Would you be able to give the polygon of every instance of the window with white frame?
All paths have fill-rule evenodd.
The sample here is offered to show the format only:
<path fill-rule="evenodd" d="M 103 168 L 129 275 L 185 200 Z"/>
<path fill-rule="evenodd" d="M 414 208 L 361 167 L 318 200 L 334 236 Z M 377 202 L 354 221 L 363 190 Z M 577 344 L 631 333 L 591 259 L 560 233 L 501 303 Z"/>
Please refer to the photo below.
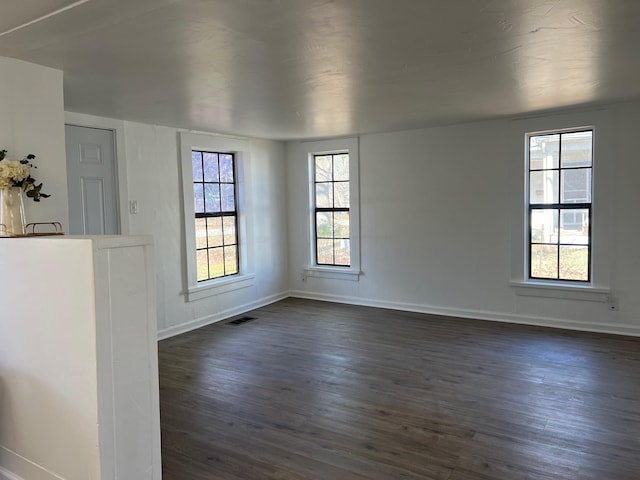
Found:
<path fill-rule="evenodd" d="M 527 208 L 528 230 L 527 251 L 529 279 L 578 282 L 590 282 L 592 257 L 592 211 L 593 129 L 554 131 L 527 135 Z"/>
<path fill-rule="evenodd" d="M 308 263 L 303 272 L 303 278 L 316 277 L 338 280 L 358 281 L 362 273 L 360 269 L 359 198 L 359 139 L 355 137 L 307 142 L 301 142 L 294 148 L 308 159 L 309 202 L 308 219 Z"/>
<path fill-rule="evenodd" d="M 182 181 L 184 236 L 184 258 L 186 265 L 186 283 L 184 293 L 188 302 L 252 286 L 256 280 L 252 271 L 252 260 L 246 239 L 250 237 L 247 228 L 247 214 L 244 202 L 244 168 L 249 159 L 249 144 L 246 139 L 189 132 L 180 132 L 180 148 Z"/>

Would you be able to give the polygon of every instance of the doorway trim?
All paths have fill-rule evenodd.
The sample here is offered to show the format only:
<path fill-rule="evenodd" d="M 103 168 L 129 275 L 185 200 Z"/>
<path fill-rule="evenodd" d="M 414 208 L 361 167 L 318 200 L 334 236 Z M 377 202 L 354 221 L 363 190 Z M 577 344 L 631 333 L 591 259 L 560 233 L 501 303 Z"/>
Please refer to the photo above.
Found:
<path fill-rule="evenodd" d="M 116 214 L 119 225 L 120 234 L 125 235 L 129 235 L 131 231 L 128 209 L 129 202 L 127 176 L 126 161 L 124 121 L 120 120 L 72 112 L 65 111 L 65 125 L 112 130 L 114 139 L 116 191 L 117 199 Z"/>

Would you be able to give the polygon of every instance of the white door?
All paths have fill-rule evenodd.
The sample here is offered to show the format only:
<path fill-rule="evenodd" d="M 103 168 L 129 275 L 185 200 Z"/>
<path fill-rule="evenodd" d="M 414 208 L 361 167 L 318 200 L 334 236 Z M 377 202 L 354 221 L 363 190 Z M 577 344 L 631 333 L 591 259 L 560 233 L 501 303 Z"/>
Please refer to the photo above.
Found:
<path fill-rule="evenodd" d="M 117 204 L 116 172 L 114 148 L 114 131 L 103 129 L 65 125 L 69 206 L 69 233 L 75 235 L 92 235 L 115 234 L 119 233 L 119 225 L 117 211 Z"/>

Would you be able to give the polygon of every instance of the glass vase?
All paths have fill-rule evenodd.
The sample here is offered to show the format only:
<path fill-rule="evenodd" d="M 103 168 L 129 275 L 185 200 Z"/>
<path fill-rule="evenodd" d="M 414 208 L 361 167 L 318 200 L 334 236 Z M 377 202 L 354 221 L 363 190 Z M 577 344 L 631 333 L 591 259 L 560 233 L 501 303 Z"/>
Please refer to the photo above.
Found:
<path fill-rule="evenodd" d="M 21 187 L 2 187 L 0 190 L 0 236 L 5 237 L 13 237 L 25 234 L 25 219 L 23 197 Z"/>

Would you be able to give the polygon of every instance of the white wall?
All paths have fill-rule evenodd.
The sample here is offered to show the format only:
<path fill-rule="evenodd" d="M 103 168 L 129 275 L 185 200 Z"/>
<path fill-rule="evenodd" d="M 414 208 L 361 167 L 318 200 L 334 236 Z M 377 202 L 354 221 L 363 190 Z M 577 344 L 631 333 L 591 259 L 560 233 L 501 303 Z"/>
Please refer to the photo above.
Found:
<path fill-rule="evenodd" d="M 461 316 L 635 334 L 640 335 L 640 289 L 640 258 L 636 246 L 640 237 L 640 225 L 634 220 L 640 197 L 637 181 L 640 176 L 636 139 L 640 126 L 640 104 L 613 105 L 604 112 L 586 110 L 530 119 L 490 121 L 446 127 L 367 135 L 360 137 L 360 170 L 361 268 L 364 274 L 358 282 L 314 278 L 302 279 L 302 269 L 308 262 L 308 187 L 305 143 L 293 142 L 287 144 L 287 189 L 289 214 L 290 282 L 293 295 L 299 296 Z M 517 233 L 523 230 L 523 201 L 524 133 L 546 125 L 551 128 L 592 125 L 596 117 L 606 135 L 596 137 L 607 144 L 598 146 L 600 157 L 595 159 L 596 181 L 599 185 L 600 230 L 597 252 L 605 259 L 598 284 L 607 283 L 619 302 L 619 311 L 608 311 L 606 303 L 520 296 L 510 284 L 513 279 L 513 261 L 524 261 L 516 253 L 523 248 Z"/>
<path fill-rule="evenodd" d="M 0 149 L 8 149 L 10 158 L 21 159 L 26 155 L 32 153 L 37 156 L 35 163 L 38 168 L 32 173 L 35 179 L 44 183 L 43 191 L 53 196 L 36 203 L 25 197 L 26 222 L 60 221 L 66 229 L 68 224 L 67 187 L 64 129 L 63 76 L 61 71 L 12 59 L 0 57 Z"/>
<path fill-rule="evenodd" d="M 182 203 L 178 133 L 177 129 L 130 122 L 125 122 L 126 150 L 129 198 L 138 201 L 140 214 L 130 215 L 130 230 L 132 234 L 153 234 L 156 245 L 158 302 L 158 329 L 161 336 L 173 334 L 250 309 L 254 306 L 281 298 L 287 292 L 287 240 L 283 143 L 250 139 L 250 156 L 244 167 L 247 214 L 248 248 L 254 251 L 251 256 L 254 260 L 251 273 L 256 273 L 254 286 L 186 303 L 184 295 L 185 262 Z"/>
<path fill-rule="evenodd" d="M 246 138 L 250 145 L 249 158 L 244 167 L 247 214 L 248 247 L 252 250 L 252 273 L 256 273 L 253 287 L 221 294 L 200 300 L 185 302 L 185 255 L 179 148 L 179 129 L 66 112 L 66 123 L 114 130 L 116 136 L 123 232 L 133 234 L 148 234 L 153 235 L 156 249 L 156 273 L 158 308 L 158 331 L 161 338 L 172 335 L 246 311 L 257 306 L 283 298 L 288 290 L 287 226 L 285 194 L 284 147 L 282 142 Z M 128 200 L 138 200 L 139 214 L 129 214 Z"/>
<path fill-rule="evenodd" d="M 71 242 L 43 243 L 38 239 L 3 239 L 0 254 L 0 304 L 4 305 L 0 319 L 0 470 L 4 468 L 27 480 L 80 479 L 98 479 L 100 471 L 96 359 L 96 337 L 91 244 L 79 245 Z"/>

